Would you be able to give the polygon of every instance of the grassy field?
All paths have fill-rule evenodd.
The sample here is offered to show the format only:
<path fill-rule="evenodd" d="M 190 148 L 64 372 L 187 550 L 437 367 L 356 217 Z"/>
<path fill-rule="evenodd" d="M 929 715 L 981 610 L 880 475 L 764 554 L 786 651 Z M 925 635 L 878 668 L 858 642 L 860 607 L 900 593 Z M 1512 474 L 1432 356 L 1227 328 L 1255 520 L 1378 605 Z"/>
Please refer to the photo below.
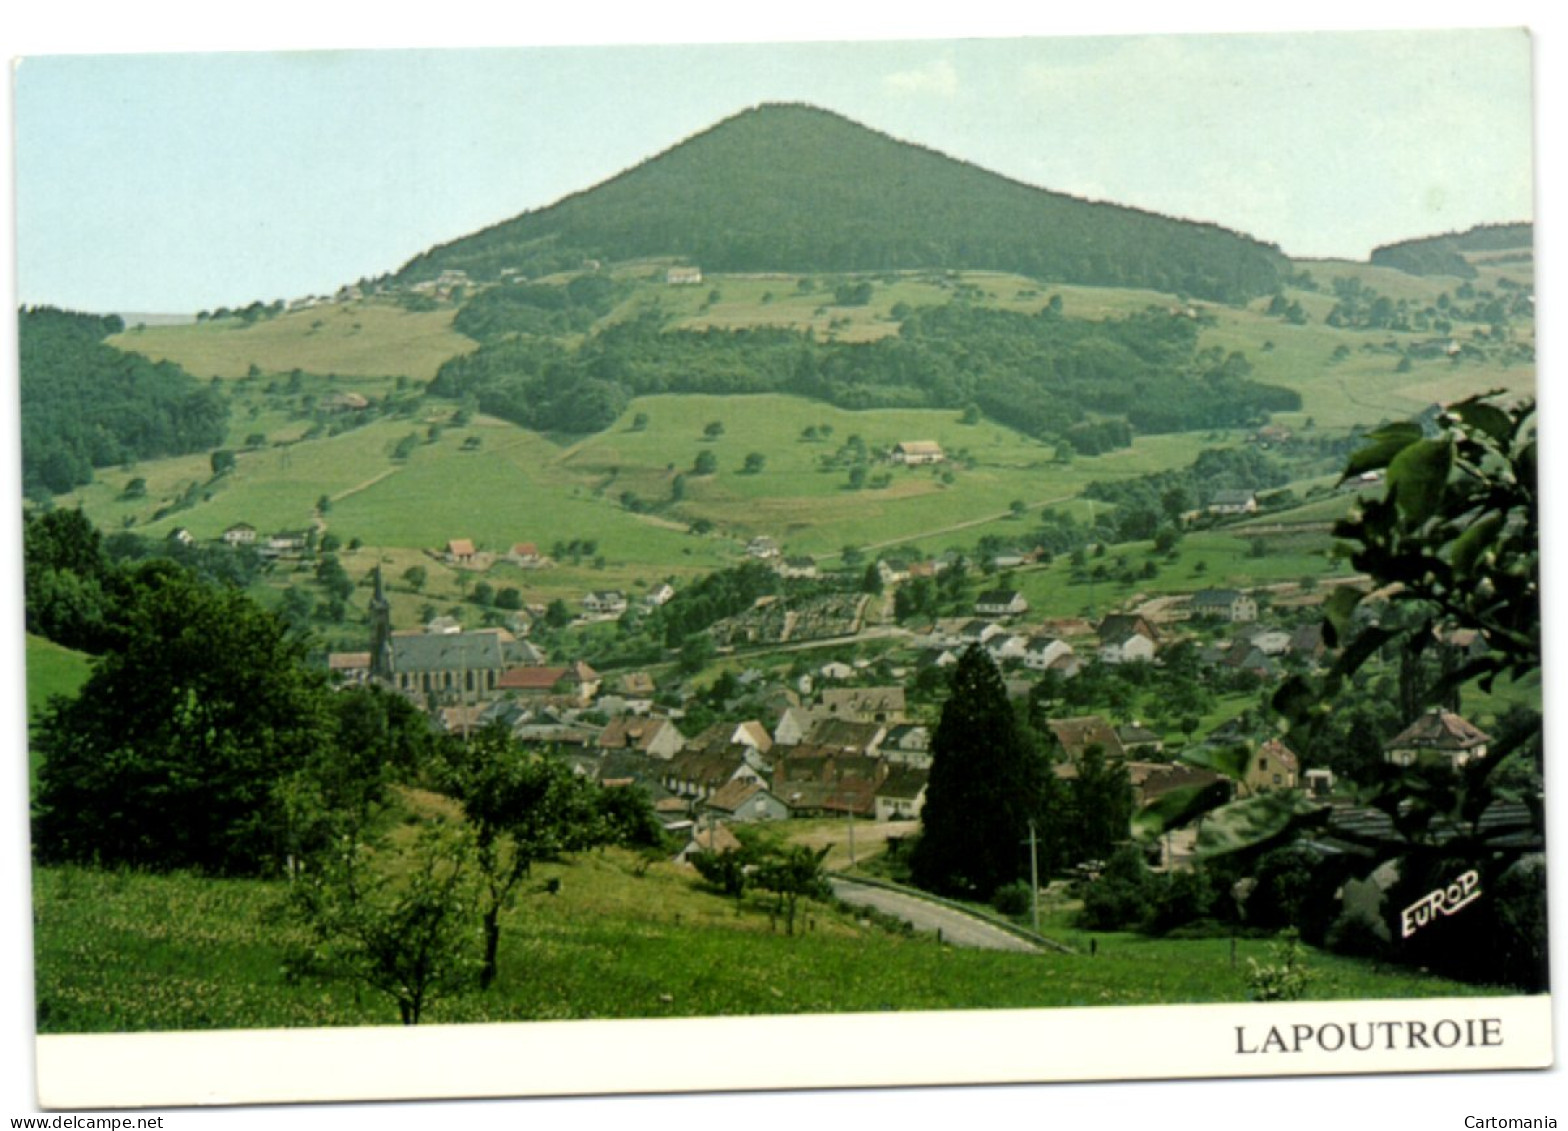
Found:
<path fill-rule="evenodd" d="M 1130 450 L 1056 464 L 1053 448 L 986 421 L 969 426 L 947 411 L 852 412 L 784 396 L 642 398 L 608 431 L 558 442 L 482 417 L 397 462 L 390 455 L 399 440 L 444 420 L 455 406 L 426 401 L 411 418 L 387 419 L 340 435 L 309 438 L 308 398 L 351 390 L 378 397 L 393 394 L 397 379 L 427 380 L 441 362 L 475 346 L 451 328 L 452 308 L 413 313 L 385 300 L 355 300 L 245 324 L 237 320 L 130 329 L 114 343 L 228 382 L 236 400 L 227 446 L 239 451 L 237 470 L 215 483 L 205 455 L 100 472 L 100 482 L 72 497 L 106 530 L 127 526 L 160 536 L 178 524 L 207 539 L 238 520 L 266 529 L 306 526 L 321 494 L 333 499 L 332 531 L 390 551 L 416 551 L 464 536 L 503 550 L 516 541 L 595 540 L 607 561 L 603 585 L 711 570 L 757 533 L 779 538 L 790 552 L 830 556 L 846 546 L 971 545 L 982 533 L 1005 535 L 1013 503 L 1035 507 L 1074 497 L 1086 483 L 1185 465 L 1204 447 L 1240 443 L 1244 434 L 1140 437 Z M 1307 262 L 1321 289 L 1287 291 L 1313 318 L 1299 327 L 1266 314 L 1267 299 L 1236 307 L 1204 305 L 1200 347 L 1244 351 L 1258 378 L 1300 391 L 1304 408 L 1281 421 L 1320 432 L 1410 415 L 1432 401 L 1494 387 L 1528 388 L 1534 367 L 1478 361 L 1418 361 L 1404 374 L 1385 345 L 1432 336 L 1349 330 L 1324 325 L 1335 279 L 1351 278 L 1392 298 L 1426 306 L 1459 283 L 1347 262 Z M 1047 286 L 1013 274 L 920 272 L 869 276 L 872 300 L 863 306 L 834 305 L 836 277 L 714 276 L 701 287 L 664 287 L 661 264 L 648 262 L 616 270 L 633 288 L 606 322 L 656 307 L 677 327 L 790 326 L 856 342 L 897 331 L 894 309 L 965 299 L 1029 313 L 1060 295 L 1067 317 L 1105 318 L 1174 305 L 1173 296 L 1128 289 Z M 954 458 L 944 468 L 897 469 L 871 464 L 872 486 L 850 489 L 848 468 L 821 466 L 853 434 L 875 450 L 909 439 L 936 439 Z M 683 537 L 679 526 L 702 518 L 716 525 L 718 539 Z M 695 477 L 691 465 L 703 450 L 717 458 L 717 474 Z M 156 511 L 194 491 L 198 504 L 154 521 Z M 292 398 L 275 387 L 295 369 L 304 371 Z M 147 480 L 145 498 L 124 498 L 123 489 L 134 477 Z M 755 475 L 742 469 L 753 452 L 764 461 Z M 724 433 L 709 441 L 702 428 L 716 420 Z M 813 443 L 801 438 L 808 426 L 826 435 Z M 684 475 L 682 500 L 672 501 L 677 475 Z M 647 429 L 632 431 L 636 415 L 647 414 Z M 628 499 L 657 514 L 632 514 Z M 541 580 L 567 589 L 564 574 Z M 266 446 L 242 451 L 258 435 Z"/>
<path fill-rule="evenodd" d="M 26 703 L 29 720 L 35 719 L 52 696 L 73 697 L 90 676 L 90 659 L 85 655 L 30 634 L 26 637 Z M 28 757 L 30 782 L 35 781 L 39 763 L 38 753 L 29 746 Z"/>
<path fill-rule="evenodd" d="M 368 300 L 324 305 L 246 324 L 235 317 L 189 325 L 133 327 L 110 339 L 110 344 L 160 360 L 173 360 L 198 377 L 241 378 L 254 365 L 264 371 L 285 373 L 297 368 L 309 373 L 364 377 L 404 376 L 417 380 L 430 380 L 444 361 L 477 348 L 476 343 L 451 329 L 455 308 L 415 313 L 386 302 Z"/>
<path fill-rule="evenodd" d="M 29 634 L 26 640 L 27 690 L 27 704 L 29 716 L 34 717 L 53 695 L 72 697 L 90 675 L 90 661 L 86 655 Z"/>
<path fill-rule="evenodd" d="M 1026 955 L 958 950 L 867 924 L 854 914 L 812 904 L 807 927 L 790 938 L 759 901 L 742 907 L 705 890 L 692 872 L 668 864 L 641 871 L 629 856 L 610 851 L 535 870 L 532 889 L 505 920 L 498 982 L 488 993 L 470 992 L 432 1006 L 430 1022 L 463 1022 L 1080 1006 L 1245 1001 L 1247 957 L 1267 958 L 1266 942 L 1242 940 L 1233 966 L 1229 940 L 1172 941 L 1117 934 L 1097 936 L 1097 954 L 1087 955 L 1087 935 L 1069 934 L 1082 953 Z M 278 882 L 209 880 L 71 868 L 35 870 L 37 993 L 40 1033 L 391 1024 L 398 1016 L 390 1001 L 351 985 L 281 972 L 289 947 L 304 940 L 280 913 L 286 887 Z M 1479 988 L 1310 952 L 1310 996 L 1326 1000 L 1478 995 Z M 559 896 L 539 894 L 548 879 L 561 880 Z"/>

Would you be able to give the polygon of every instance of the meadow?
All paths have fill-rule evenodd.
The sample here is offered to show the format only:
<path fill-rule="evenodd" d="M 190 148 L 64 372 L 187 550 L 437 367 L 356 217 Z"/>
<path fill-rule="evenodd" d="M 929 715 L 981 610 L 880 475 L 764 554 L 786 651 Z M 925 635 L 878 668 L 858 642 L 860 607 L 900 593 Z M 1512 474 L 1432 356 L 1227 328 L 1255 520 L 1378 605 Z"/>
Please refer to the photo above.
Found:
<path fill-rule="evenodd" d="M 100 526 L 162 537 L 178 525 L 207 540 L 241 520 L 266 531 L 314 526 L 375 550 L 400 571 L 456 537 L 500 553 L 515 543 L 593 542 L 587 565 L 514 579 L 534 590 L 531 600 L 698 575 L 734 562 L 753 536 L 770 535 L 792 552 L 830 561 L 846 547 L 920 553 L 970 547 L 984 534 L 1007 538 L 1023 512 L 1074 503 L 1085 484 L 1187 465 L 1205 447 L 1241 445 L 1243 432 L 1138 436 L 1131 448 L 1059 462 L 1052 446 L 986 420 L 967 424 L 955 411 L 895 410 L 856 412 L 788 396 L 650 396 L 635 400 L 612 427 L 591 436 L 544 436 L 475 413 L 454 424 L 457 405 L 419 397 L 419 383 L 475 343 L 452 329 L 453 305 L 418 312 L 374 296 L 246 322 L 234 317 L 188 325 L 134 327 L 113 339 L 120 347 L 173 360 L 231 390 L 233 470 L 219 478 L 202 455 L 100 471 L 97 482 L 63 501 L 82 505 Z M 1415 359 L 1400 373 L 1396 348 L 1433 335 L 1333 328 L 1323 321 L 1336 300 L 1329 283 L 1343 278 L 1419 307 L 1455 291 L 1458 281 L 1337 260 L 1299 264 L 1316 278 L 1318 290 L 1286 288 L 1311 319 L 1300 327 L 1267 314 L 1268 299 L 1241 305 L 1195 304 L 1202 348 L 1245 353 L 1256 379 L 1297 389 L 1304 407 L 1276 419 L 1303 434 L 1330 437 L 1419 411 L 1432 401 L 1494 388 L 1528 389 L 1534 366 L 1468 356 L 1460 361 Z M 700 286 L 666 287 L 661 262 L 645 261 L 613 269 L 626 291 L 601 326 L 657 309 L 674 328 L 792 327 L 857 342 L 896 332 L 901 308 L 962 301 L 1033 313 L 1057 298 L 1066 317 L 1100 319 L 1156 309 L 1185 310 L 1173 296 L 1132 289 L 1054 286 L 1008 273 L 926 271 L 867 275 L 869 301 L 839 306 L 836 276 L 712 275 Z M 1186 567 L 1204 559 L 1212 583 L 1279 580 L 1321 569 L 1314 552 L 1237 561 L 1233 541 L 1218 538 L 1184 548 Z M 876 452 L 908 439 L 936 440 L 951 458 L 938 467 L 900 468 L 872 460 L 858 489 L 840 450 L 852 436 Z M 400 411 L 358 428 L 313 424 L 312 406 L 342 391 L 403 400 Z M 1321 499 L 1314 510 L 1282 521 L 1321 521 L 1337 504 Z M 1478 285 L 1496 285 L 1506 267 L 1484 265 Z M 441 576 L 431 590 L 462 592 L 459 579 Z M 1053 576 L 1038 588 L 1042 601 L 1061 588 Z M 695 473 L 699 453 L 715 462 L 712 474 Z M 712 527 L 706 537 L 685 532 L 692 523 Z M 393 454 L 413 437 L 405 459 Z M 124 490 L 141 478 L 145 493 Z"/>
<path fill-rule="evenodd" d="M 1268 940 L 1172 940 L 1120 934 L 1087 935 L 1061 922 L 1059 933 L 1078 953 L 1017 954 L 954 949 L 926 936 L 885 929 L 844 908 L 813 903 L 791 937 L 761 899 L 740 906 L 706 889 L 692 872 L 669 863 L 645 867 L 630 854 L 609 850 L 536 869 L 529 891 L 505 918 L 498 981 L 487 993 L 474 990 L 434 1003 L 430 1023 L 1169 1004 L 1245 1002 L 1247 959 L 1269 960 Z M 306 940 L 283 912 L 287 885 L 279 881 L 221 880 L 72 868 L 35 869 L 38 1027 L 44 1033 L 395 1024 L 393 1003 L 351 983 L 289 972 L 288 956 Z M 1488 989 L 1309 951 L 1309 997 L 1317 1000 L 1480 996 Z M 548 880 L 559 880 L 559 895 L 542 894 Z"/>
<path fill-rule="evenodd" d="M 416 380 L 430 380 L 443 361 L 476 348 L 475 343 L 450 328 L 455 309 L 415 312 L 389 302 L 371 300 L 330 303 L 248 323 L 233 317 L 183 325 L 131 327 L 109 340 L 115 346 L 159 360 L 173 360 L 198 377 L 230 380 L 245 376 L 253 365 L 266 372 L 287 373 L 297 368 L 309 373 L 362 377 L 404 376 Z"/>

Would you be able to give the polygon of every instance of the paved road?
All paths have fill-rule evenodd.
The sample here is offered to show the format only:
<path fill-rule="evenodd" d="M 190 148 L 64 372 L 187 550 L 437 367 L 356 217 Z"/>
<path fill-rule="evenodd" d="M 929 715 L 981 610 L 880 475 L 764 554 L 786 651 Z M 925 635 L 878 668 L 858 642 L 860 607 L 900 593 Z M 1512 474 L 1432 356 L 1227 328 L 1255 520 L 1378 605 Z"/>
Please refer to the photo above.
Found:
<path fill-rule="evenodd" d="M 1036 953 L 1038 948 L 1030 942 L 977 918 L 951 908 L 885 889 L 856 883 L 835 877 L 830 880 L 837 898 L 852 905 L 867 906 L 910 922 L 916 930 L 933 932 L 941 929 L 943 941 L 957 946 Z"/>

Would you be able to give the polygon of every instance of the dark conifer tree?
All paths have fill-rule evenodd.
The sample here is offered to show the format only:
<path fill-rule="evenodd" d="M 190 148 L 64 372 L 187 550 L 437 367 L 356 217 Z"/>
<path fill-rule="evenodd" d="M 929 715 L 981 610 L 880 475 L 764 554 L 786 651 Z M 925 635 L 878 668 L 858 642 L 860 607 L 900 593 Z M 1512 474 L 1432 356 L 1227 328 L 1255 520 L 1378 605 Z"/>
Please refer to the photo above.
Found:
<path fill-rule="evenodd" d="M 1029 875 L 1028 843 L 1032 819 L 1044 845 L 1055 842 L 1047 829 L 1055 783 L 1046 756 L 1020 725 L 1009 702 L 1000 672 L 982 648 L 971 646 L 953 670 L 950 693 L 932 741 L 932 762 L 920 840 L 911 860 L 915 883 L 937 892 L 988 898 L 998 886 Z"/>

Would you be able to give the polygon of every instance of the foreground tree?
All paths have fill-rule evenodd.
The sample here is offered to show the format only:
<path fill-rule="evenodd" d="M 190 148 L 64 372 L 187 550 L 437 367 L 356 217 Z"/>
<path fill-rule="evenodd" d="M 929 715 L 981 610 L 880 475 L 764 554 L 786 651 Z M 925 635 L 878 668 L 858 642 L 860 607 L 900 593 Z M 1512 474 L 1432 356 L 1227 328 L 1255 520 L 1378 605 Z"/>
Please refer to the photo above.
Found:
<path fill-rule="evenodd" d="M 1070 824 L 1068 836 L 1074 855 L 1082 859 L 1106 860 L 1116 847 L 1128 840 L 1133 809 L 1133 791 L 1128 771 L 1122 760 L 1108 758 L 1100 744 L 1091 744 L 1084 753 L 1076 776 L 1068 785 Z"/>
<path fill-rule="evenodd" d="M 485 989 L 496 979 L 501 913 L 512 904 L 522 881 L 528 877 L 535 863 L 613 841 L 620 826 L 610 821 L 598 785 L 574 774 L 566 764 L 518 745 L 502 727 L 491 725 L 466 741 L 450 743 L 439 773 L 441 788 L 461 802 L 474 839 L 483 945 L 479 984 Z"/>
<path fill-rule="evenodd" d="M 422 828 L 413 847 L 394 852 L 386 841 L 367 842 L 354 835 L 345 836 L 332 852 L 322 853 L 290 890 L 290 906 L 311 932 L 313 945 L 300 967 L 356 981 L 394 999 L 403 1025 L 417 1025 L 431 1001 L 460 992 L 471 985 L 480 960 L 470 917 L 478 896 L 471 839 L 464 831 L 432 824 Z"/>
<path fill-rule="evenodd" d="M 815 849 L 801 845 L 789 845 L 761 855 L 756 867 L 755 882 L 758 887 L 776 894 L 780 909 L 786 917 L 786 933 L 793 936 L 799 900 L 803 898 L 823 900 L 831 898 L 832 891 L 823 871 L 823 864 L 831 846 Z"/>
<path fill-rule="evenodd" d="M 129 576 L 121 639 L 98 663 L 75 700 L 53 699 L 34 729 L 40 762 L 33 842 L 39 859 L 166 869 L 188 868 L 216 874 L 257 874 L 280 864 L 285 851 L 283 815 L 276 785 L 304 765 L 334 730 L 325 681 L 305 663 L 305 645 L 275 616 L 236 591 L 208 586 L 170 562 L 153 562 Z"/>
<path fill-rule="evenodd" d="M 1473 680 L 1487 691 L 1500 676 L 1517 680 L 1535 677 L 1540 665 L 1539 560 L 1534 404 L 1501 405 L 1484 396 L 1455 404 L 1439 418 L 1437 435 L 1428 436 L 1414 423 L 1394 424 L 1370 434 L 1370 444 L 1350 458 L 1344 479 L 1382 472 L 1387 491 L 1335 526 L 1343 553 L 1390 595 L 1397 612 L 1362 609 L 1365 593 L 1339 586 L 1325 604 L 1324 640 L 1340 652 L 1324 675 L 1294 675 L 1274 696 L 1273 705 L 1289 720 L 1297 749 L 1320 750 L 1343 731 L 1344 690 L 1374 655 L 1394 653 L 1405 670 L 1460 629 L 1475 631 L 1486 651 L 1440 664 L 1438 678 L 1402 679 L 1409 706 L 1444 704 L 1455 689 Z M 1547 988 L 1544 858 L 1529 848 L 1544 841 L 1539 719 L 1506 728 L 1481 756 L 1457 768 L 1442 759 L 1405 766 L 1389 764 L 1374 747 L 1356 764 L 1360 803 L 1384 812 L 1390 832 L 1362 837 L 1367 855 L 1357 877 L 1327 877 L 1332 884 L 1373 873 L 1396 878 L 1385 894 L 1381 915 L 1363 925 L 1392 956 L 1474 981 L 1503 981 L 1533 991 Z M 1297 794 L 1274 792 L 1233 802 L 1176 790 L 1141 812 L 1136 823 L 1147 835 L 1203 818 L 1199 849 L 1209 857 L 1252 858 L 1290 843 L 1306 827 L 1326 823 L 1332 811 Z M 1472 873 L 1479 895 L 1458 915 L 1439 916 L 1414 934 L 1405 934 L 1398 911 Z M 1521 802 L 1535 825 L 1530 836 L 1495 819 L 1497 801 Z M 1237 780 L 1246 752 L 1216 751 L 1211 767 Z"/>
<path fill-rule="evenodd" d="M 926 804 L 922 814 L 922 834 L 910 861 L 915 882 L 928 890 L 987 898 L 1002 884 L 1027 876 L 1030 823 L 1043 835 L 1054 780 L 1047 759 L 1017 722 L 998 669 L 982 649 L 972 645 L 953 669 L 950 692 L 932 740 L 932 758 Z"/>
<path fill-rule="evenodd" d="M 27 631 L 63 645 L 95 653 L 109 647 L 117 637 L 117 624 L 123 601 L 121 574 L 106 552 L 102 536 L 81 510 L 60 508 L 41 512 L 30 509 L 24 513 L 24 587 Z"/>

